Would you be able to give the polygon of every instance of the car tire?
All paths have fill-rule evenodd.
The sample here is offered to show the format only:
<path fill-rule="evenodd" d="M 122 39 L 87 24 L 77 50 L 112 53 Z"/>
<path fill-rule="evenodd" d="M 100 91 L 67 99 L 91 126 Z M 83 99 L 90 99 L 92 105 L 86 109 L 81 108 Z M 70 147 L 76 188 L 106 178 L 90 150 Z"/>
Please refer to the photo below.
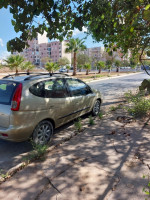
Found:
<path fill-rule="evenodd" d="M 99 114 L 100 110 L 101 103 L 100 100 L 96 100 L 93 107 L 92 111 L 92 115 L 95 116 L 97 116 Z"/>
<path fill-rule="evenodd" d="M 33 141 L 35 144 L 39 144 L 44 145 L 51 141 L 53 134 L 53 126 L 51 122 L 47 120 L 44 120 L 40 122 L 36 127 L 33 133 Z"/>

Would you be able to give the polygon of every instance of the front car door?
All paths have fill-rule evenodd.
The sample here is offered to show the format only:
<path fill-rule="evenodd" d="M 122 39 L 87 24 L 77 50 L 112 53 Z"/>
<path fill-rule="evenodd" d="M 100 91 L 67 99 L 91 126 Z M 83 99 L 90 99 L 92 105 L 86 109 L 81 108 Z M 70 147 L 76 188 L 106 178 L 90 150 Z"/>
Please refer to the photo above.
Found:
<path fill-rule="evenodd" d="M 94 99 L 95 95 L 92 91 L 90 87 L 86 84 L 80 80 L 78 79 L 68 78 L 66 80 L 70 94 L 71 94 L 71 103 L 73 107 L 74 112 L 74 118 L 86 113 L 88 113 L 90 111 L 93 104 Z"/>

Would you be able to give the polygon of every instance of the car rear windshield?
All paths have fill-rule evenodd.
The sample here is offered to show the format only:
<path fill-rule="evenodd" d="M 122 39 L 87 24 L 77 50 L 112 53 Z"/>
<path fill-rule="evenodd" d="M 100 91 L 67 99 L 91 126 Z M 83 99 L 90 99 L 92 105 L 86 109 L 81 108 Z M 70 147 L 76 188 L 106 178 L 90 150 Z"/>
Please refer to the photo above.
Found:
<path fill-rule="evenodd" d="M 18 84 L 18 83 L 12 81 L 0 80 L 0 104 L 3 104 L 10 105 L 11 103 L 12 98 L 15 90 Z"/>

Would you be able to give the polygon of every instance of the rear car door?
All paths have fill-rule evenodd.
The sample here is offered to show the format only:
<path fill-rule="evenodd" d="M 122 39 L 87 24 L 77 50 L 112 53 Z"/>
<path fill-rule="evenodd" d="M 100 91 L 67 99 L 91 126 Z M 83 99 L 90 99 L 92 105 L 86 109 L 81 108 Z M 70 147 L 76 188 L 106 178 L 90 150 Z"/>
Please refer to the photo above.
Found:
<path fill-rule="evenodd" d="M 75 79 L 69 78 L 65 81 L 67 81 L 68 88 L 70 92 L 71 96 L 71 100 L 74 112 L 74 116 L 77 117 L 85 113 L 88 113 L 91 109 L 91 107 L 93 104 L 94 99 L 95 95 L 92 91 L 90 87 L 85 83 L 82 81 L 78 79 Z"/>
<path fill-rule="evenodd" d="M 71 101 L 70 95 L 66 86 L 63 78 L 52 78 L 54 79 L 50 79 L 43 81 L 39 82 L 30 87 L 30 92 L 37 97 L 34 97 L 35 102 L 37 102 L 37 105 L 34 105 L 36 107 L 33 109 L 37 109 L 36 106 L 39 104 L 39 109 L 44 111 L 40 111 L 39 121 L 41 121 L 43 117 L 44 118 L 50 118 L 54 120 L 56 125 L 56 127 L 67 122 L 67 121 L 71 120 L 70 113 L 74 111 L 70 110 L 74 108 L 72 107 L 71 106 Z"/>
<path fill-rule="evenodd" d="M 8 128 L 10 124 L 11 107 L 11 101 L 15 90 L 18 84 L 18 83 L 12 81 L 6 80 L 0 80 L 0 127 L 3 128 Z"/>

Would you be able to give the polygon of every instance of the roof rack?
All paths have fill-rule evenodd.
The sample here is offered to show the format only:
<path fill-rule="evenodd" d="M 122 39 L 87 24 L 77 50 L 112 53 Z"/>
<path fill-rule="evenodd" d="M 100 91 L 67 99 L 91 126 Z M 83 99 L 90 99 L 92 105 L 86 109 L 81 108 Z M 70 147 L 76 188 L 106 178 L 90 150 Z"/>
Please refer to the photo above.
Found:
<path fill-rule="evenodd" d="M 25 73 L 20 73 L 14 74 L 10 74 L 2 78 L 3 79 L 10 77 L 14 78 L 12 77 L 16 76 L 14 77 L 24 75 L 28 75 L 30 76 L 24 79 L 25 81 L 28 80 L 29 80 L 34 77 L 39 76 L 45 75 L 49 75 L 50 77 L 54 75 L 61 74 L 59 75 L 70 76 L 68 74 L 60 73 L 48 73 L 50 72 L 44 73 L 40 73 L 36 72 L 38 73 L 34 72 L 31 73 L 29 72 Z"/>

